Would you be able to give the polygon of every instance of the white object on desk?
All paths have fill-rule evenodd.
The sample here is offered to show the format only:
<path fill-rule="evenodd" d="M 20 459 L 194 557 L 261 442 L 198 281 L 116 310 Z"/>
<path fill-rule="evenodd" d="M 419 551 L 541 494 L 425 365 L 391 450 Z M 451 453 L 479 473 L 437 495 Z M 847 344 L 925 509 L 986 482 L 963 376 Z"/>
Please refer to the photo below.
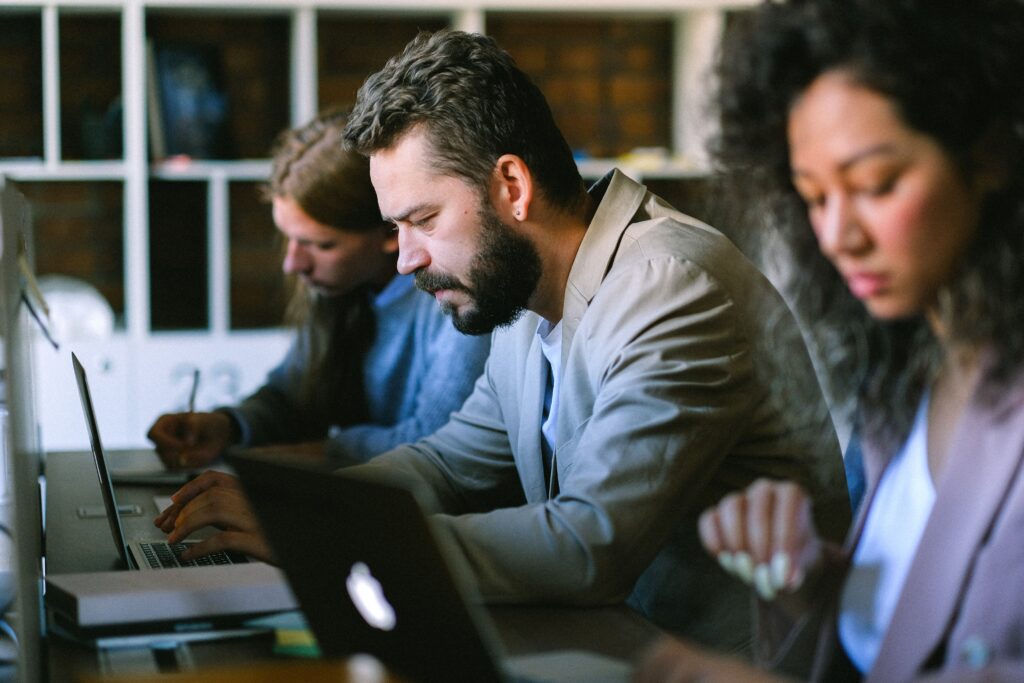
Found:
<path fill-rule="evenodd" d="M 274 566 L 258 562 L 225 566 L 176 568 L 157 571 L 120 571 L 47 575 L 46 603 L 51 612 L 82 637 L 97 636 L 114 627 L 129 627 L 142 631 L 150 624 L 166 627 L 168 622 L 241 617 L 295 609 L 297 604 L 282 573 Z"/>

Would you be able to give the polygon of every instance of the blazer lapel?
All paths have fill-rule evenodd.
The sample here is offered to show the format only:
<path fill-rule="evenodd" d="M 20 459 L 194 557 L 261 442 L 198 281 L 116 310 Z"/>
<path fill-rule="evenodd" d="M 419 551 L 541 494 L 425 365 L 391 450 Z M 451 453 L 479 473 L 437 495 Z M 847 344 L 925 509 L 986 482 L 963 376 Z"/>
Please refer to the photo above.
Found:
<path fill-rule="evenodd" d="M 1024 440 L 1024 419 L 998 419 L 1003 410 L 978 404 L 979 398 L 975 396 L 957 428 L 948 465 L 937 488 L 935 504 L 920 541 L 886 635 L 868 681 L 908 680 L 920 669 L 946 634 L 955 613 L 979 546 L 983 542 L 1021 459 Z"/>
<path fill-rule="evenodd" d="M 612 174 L 607 187 L 581 243 L 569 274 L 563 305 L 562 364 L 564 369 L 570 346 L 580 321 L 611 266 L 623 233 L 629 226 L 647 194 L 646 188 L 615 169 Z"/>

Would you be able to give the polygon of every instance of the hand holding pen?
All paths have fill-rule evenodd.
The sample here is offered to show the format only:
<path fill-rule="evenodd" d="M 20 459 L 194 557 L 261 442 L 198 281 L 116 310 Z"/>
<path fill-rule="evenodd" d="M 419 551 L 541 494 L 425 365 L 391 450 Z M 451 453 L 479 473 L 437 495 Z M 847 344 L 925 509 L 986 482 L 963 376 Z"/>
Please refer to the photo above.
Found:
<path fill-rule="evenodd" d="M 193 370 L 192 383 L 187 406 L 187 413 L 195 413 L 195 401 L 199 384 L 200 376 L 200 369 L 197 367 Z"/>
<path fill-rule="evenodd" d="M 154 443 L 159 456 L 167 468 L 176 469 L 202 467 L 214 462 L 231 442 L 234 432 L 231 418 L 223 412 L 195 412 L 195 402 L 201 372 L 197 369 L 193 371 L 193 379 L 186 412 L 173 413 L 160 416 L 151 427 L 147 435 Z"/>

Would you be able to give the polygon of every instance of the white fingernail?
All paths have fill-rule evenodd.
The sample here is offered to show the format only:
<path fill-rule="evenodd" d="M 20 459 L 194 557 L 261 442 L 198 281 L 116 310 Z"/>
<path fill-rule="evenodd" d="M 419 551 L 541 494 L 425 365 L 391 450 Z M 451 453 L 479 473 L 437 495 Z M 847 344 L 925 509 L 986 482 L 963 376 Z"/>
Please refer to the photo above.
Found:
<path fill-rule="evenodd" d="M 718 553 L 717 560 L 721 567 L 728 573 L 735 573 L 735 560 L 733 554 L 724 550 L 723 552 Z"/>
<path fill-rule="evenodd" d="M 786 585 L 789 576 L 791 564 L 789 557 L 786 553 L 779 551 L 774 554 L 771 561 L 771 584 L 776 591 L 783 589 Z"/>
<path fill-rule="evenodd" d="M 805 578 L 804 571 L 797 567 L 787 585 L 788 590 L 795 591 L 799 589 Z"/>
<path fill-rule="evenodd" d="M 774 599 L 776 591 L 772 584 L 771 570 L 768 564 L 761 563 L 754 568 L 754 585 L 761 598 L 766 601 L 770 601 Z"/>
<path fill-rule="evenodd" d="M 735 554 L 735 572 L 745 583 L 750 584 L 753 580 L 753 563 L 751 557 L 745 552 L 740 552 Z"/>

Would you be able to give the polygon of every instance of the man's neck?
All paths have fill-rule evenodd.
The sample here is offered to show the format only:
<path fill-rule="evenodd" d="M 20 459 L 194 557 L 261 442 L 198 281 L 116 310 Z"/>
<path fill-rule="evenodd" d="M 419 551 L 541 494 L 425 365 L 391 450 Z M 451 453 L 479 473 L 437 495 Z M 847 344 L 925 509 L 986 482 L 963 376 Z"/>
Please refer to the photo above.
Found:
<path fill-rule="evenodd" d="M 585 195 L 581 207 L 572 213 L 551 213 L 539 225 L 534 241 L 540 255 L 542 266 L 542 274 L 528 308 L 544 318 L 552 325 L 558 324 L 562 317 L 566 286 L 576 255 L 596 210 L 596 204 L 589 195 Z"/>

